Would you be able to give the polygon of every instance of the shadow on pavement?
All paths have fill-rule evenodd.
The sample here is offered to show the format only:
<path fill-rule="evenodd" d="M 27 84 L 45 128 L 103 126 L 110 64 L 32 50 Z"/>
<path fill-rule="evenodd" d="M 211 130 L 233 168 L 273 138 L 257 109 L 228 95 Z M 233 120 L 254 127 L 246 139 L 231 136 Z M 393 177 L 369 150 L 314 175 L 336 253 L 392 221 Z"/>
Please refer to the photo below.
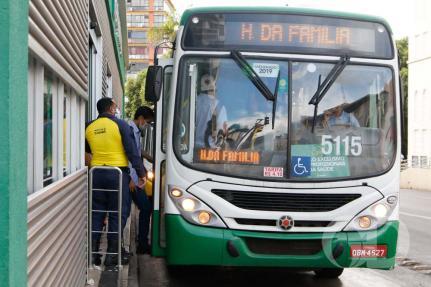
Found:
<path fill-rule="evenodd" d="M 216 286 L 237 286 L 290 286 L 299 287 L 304 286 L 335 287 L 339 287 L 343 286 L 342 282 L 338 279 L 324 279 L 316 278 L 312 272 L 298 271 L 279 268 L 229 268 L 207 267 L 185 267 L 181 268 L 168 268 L 169 282 L 166 286 L 184 287 L 203 286 L 207 287 Z"/>

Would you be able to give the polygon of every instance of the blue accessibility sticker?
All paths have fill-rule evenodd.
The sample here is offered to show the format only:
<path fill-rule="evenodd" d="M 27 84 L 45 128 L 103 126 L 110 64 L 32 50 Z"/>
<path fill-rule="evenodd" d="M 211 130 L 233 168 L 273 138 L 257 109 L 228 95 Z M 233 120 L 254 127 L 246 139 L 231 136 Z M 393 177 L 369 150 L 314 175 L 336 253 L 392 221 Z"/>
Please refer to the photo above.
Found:
<path fill-rule="evenodd" d="M 296 177 L 301 177 L 310 176 L 311 174 L 311 157 L 303 156 L 292 156 L 291 163 L 291 176 Z"/>

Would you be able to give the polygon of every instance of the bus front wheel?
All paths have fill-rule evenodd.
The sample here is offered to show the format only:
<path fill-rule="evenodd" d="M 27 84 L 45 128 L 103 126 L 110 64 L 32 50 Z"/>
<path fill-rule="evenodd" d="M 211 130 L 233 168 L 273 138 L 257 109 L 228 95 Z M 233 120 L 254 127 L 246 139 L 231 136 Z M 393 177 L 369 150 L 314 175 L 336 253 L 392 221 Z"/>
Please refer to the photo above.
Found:
<path fill-rule="evenodd" d="M 321 278 L 327 278 L 334 279 L 339 277 L 342 273 L 344 269 L 342 268 L 322 268 L 324 269 L 320 269 L 314 270 L 316 277 Z"/>

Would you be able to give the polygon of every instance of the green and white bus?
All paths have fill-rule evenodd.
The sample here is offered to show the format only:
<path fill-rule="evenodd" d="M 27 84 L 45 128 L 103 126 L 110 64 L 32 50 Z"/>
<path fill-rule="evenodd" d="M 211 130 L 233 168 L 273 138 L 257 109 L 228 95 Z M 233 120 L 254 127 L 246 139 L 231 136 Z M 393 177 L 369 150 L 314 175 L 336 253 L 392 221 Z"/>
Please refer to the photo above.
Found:
<path fill-rule="evenodd" d="M 363 15 L 285 7 L 268 8 L 219 7 L 188 9 L 182 16 L 171 59 L 161 59 L 147 71 L 146 99 L 155 103 L 156 117 L 153 136 L 154 198 L 154 211 L 152 223 L 152 256 L 164 256 L 169 266 L 199 265 L 289 267 L 310 269 L 322 277 L 338 277 L 346 267 L 389 269 L 394 268 L 399 221 L 398 203 L 401 148 L 401 104 L 397 54 L 389 25 L 381 18 Z"/>

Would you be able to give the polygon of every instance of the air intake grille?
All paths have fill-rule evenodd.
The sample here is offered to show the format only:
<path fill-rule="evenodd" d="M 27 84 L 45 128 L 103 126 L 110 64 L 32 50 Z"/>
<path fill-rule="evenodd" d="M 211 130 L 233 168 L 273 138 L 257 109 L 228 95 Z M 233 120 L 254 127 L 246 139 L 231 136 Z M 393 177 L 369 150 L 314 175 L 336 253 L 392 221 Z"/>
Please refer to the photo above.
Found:
<path fill-rule="evenodd" d="M 250 251 L 256 254 L 277 255 L 313 255 L 319 253 L 322 249 L 323 240 L 288 240 L 270 239 L 254 238 L 248 237 L 244 238 L 248 248 Z"/>
<path fill-rule="evenodd" d="M 238 218 L 233 219 L 239 224 L 242 225 L 247 225 L 266 226 L 277 226 L 277 220 L 263 219 L 254 219 Z M 334 223 L 333 222 L 327 221 L 323 221 L 301 220 L 295 220 L 294 222 L 294 226 L 297 227 L 326 227 L 330 226 Z"/>
<path fill-rule="evenodd" d="M 282 193 L 260 192 L 242 191 L 220 190 L 212 190 L 213 193 L 224 199 L 234 205 L 240 208 L 251 210 L 277 211 L 296 212 L 322 212 L 334 210 L 360 197 L 360 194 L 316 194 L 294 193 Z"/>

